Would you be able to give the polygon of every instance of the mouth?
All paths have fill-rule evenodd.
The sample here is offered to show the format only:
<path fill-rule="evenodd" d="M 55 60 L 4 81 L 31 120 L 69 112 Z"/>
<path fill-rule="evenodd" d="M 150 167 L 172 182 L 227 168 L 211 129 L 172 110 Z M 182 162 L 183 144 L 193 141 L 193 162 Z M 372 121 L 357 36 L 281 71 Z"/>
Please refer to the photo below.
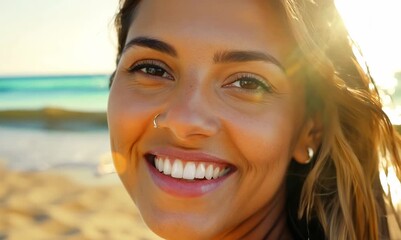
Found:
<path fill-rule="evenodd" d="M 236 167 L 219 159 L 204 154 L 189 156 L 187 153 L 186 158 L 173 157 L 169 154 L 165 155 L 159 154 L 145 154 L 145 159 L 149 168 L 150 175 L 157 186 L 162 190 L 170 195 L 178 197 L 198 197 L 212 192 L 220 186 L 224 184 L 229 177 L 231 175 L 236 171 Z"/>
<path fill-rule="evenodd" d="M 147 154 L 145 157 L 149 163 L 161 173 L 172 178 L 193 181 L 204 181 L 216 179 L 224 177 L 228 175 L 235 170 L 232 165 L 211 162 L 193 161 L 187 161 L 180 159 L 175 158 L 171 159 L 165 156 L 159 156 L 151 154 Z"/>
<path fill-rule="evenodd" d="M 199 197 L 208 194 L 216 193 L 217 188 L 221 190 L 221 185 L 231 185 L 231 176 L 237 171 L 236 167 L 223 159 L 203 152 L 185 150 L 176 148 L 166 147 L 158 147 L 149 152 L 144 155 L 145 161 L 148 167 L 150 175 L 153 181 L 158 188 L 168 194 L 180 198 L 186 198 Z"/>

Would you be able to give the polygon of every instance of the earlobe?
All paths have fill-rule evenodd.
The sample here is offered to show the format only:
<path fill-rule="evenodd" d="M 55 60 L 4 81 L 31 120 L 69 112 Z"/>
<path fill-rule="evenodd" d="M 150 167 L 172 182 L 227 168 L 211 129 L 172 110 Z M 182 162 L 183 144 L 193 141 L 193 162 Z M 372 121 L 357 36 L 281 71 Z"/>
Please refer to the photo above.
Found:
<path fill-rule="evenodd" d="M 320 119 L 316 118 L 311 118 L 306 121 L 302 127 L 294 150 L 293 157 L 298 163 L 303 164 L 308 164 L 312 159 L 314 155 L 319 147 L 321 142 L 322 130 L 322 125 Z"/>

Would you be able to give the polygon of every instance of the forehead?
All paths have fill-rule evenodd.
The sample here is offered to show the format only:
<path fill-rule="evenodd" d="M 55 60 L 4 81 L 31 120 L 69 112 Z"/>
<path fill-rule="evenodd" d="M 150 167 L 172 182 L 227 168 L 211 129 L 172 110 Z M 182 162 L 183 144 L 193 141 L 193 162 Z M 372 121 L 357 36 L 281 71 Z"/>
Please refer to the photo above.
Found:
<path fill-rule="evenodd" d="M 137 8 L 136 15 L 130 27 L 128 35 L 128 40 L 138 36 L 148 36 L 162 39 L 166 41 L 176 43 L 179 45 L 189 42 L 193 44 L 206 44 L 229 48 L 252 48 L 252 50 L 261 50 L 268 47 L 271 52 L 276 55 L 284 55 L 288 53 L 293 42 L 282 7 L 275 1 L 257 0 L 169 0 L 142 0 Z"/>

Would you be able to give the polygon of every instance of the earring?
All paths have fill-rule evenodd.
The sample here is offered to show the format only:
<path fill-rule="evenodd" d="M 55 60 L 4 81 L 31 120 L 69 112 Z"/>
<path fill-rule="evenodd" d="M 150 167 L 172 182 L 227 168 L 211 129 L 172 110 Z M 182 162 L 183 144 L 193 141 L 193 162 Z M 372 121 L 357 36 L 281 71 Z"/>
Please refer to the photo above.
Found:
<path fill-rule="evenodd" d="M 314 150 L 310 147 L 308 147 L 307 150 L 308 156 L 308 160 L 304 163 L 306 164 L 310 163 L 310 162 L 312 159 L 314 155 Z"/>
<path fill-rule="evenodd" d="M 158 128 L 157 121 L 157 117 L 161 114 L 157 114 L 157 116 L 156 114 L 153 120 L 153 126 L 154 128 Z"/>

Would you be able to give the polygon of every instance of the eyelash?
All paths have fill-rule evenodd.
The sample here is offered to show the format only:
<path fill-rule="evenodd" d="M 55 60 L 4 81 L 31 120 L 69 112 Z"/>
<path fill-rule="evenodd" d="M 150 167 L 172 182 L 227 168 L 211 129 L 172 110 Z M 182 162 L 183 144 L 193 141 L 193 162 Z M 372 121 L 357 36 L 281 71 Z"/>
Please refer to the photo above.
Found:
<path fill-rule="evenodd" d="M 235 87 L 245 91 L 261 91 L 270 93 L 274 92 L 274 88 L 263 78 L 257 75 L 249 73 L 239 73 L 229 77 L 234 79 L 228 84 L 224 85 L 224 87 Z M 168 69 L 168 66 L 162 62 L 155 60 L 148 59 L 146 60 L 142 60 L 135 63 L 130 67 L 128 68 L 128 72 L 133 73 L 138 72 L 152 76 L 157 77 L 166 78 L 170 80 L 174 80 L 174 78 L 166 69 Z M 243 81 L 246 80 L 248 84 L 256 84 L 256 88 L 251 89 L 243 86 L 240 81 Z M 150 68 L 157 69 L 156 72 L 152 73 L 148 72 Z M 156 73 L 163 73 L 161 76 Z"/>
<path fill-rule="evenodd" d="M 160 77 L 165 78 L 172 80 L 174 80 L 174 77 L 166 70 L 165 69 L 169 68 L 164 63 L 154 60 L 142 60 L 137 62 L 130 67 L 128 68 L 128 72 L 132 73 L 139 72 L 156 77 Z M 156 69 L 156 72 L 151 73 L 149 70 L 150 68 Z M 158 75 L 158 73 L 162 73 L 162 75 Z M 167 75 L 167 76 L 164 75 L 168 74 Z M 143 70 L 146 69 L 148 70 Z"/>
<path fill-rule="evenodd" d="M 241 88 L 241 90 L 248 91 L 262 91 L 271 93 L 274 92 L 274 89 L 266 80 L 259 76 L 254 74 L 248 73 L 240 73 L 233 76 L 234 79 L 230 81 L 230 83 L 225 85 L 225 87 L 234 87 Z M 255 87 L 257 88 L 245 88 L 245 87 L 241 85 L 240 81 L 244 81 L 245 80 L 249 83 L 258 85 Z M 237 84 L 234 83 L 239 83 Z"/>

